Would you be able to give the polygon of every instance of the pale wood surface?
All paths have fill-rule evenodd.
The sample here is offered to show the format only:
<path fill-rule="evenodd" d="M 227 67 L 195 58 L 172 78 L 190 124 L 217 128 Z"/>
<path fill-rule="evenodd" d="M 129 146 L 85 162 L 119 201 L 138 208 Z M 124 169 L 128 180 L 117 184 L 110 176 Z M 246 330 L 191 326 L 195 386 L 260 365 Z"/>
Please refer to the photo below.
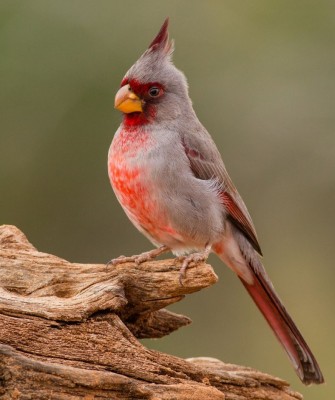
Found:
<path fill-rule="evenodd" d="M 183 359 L 148 349 L 139 342 L 137 338 L 159 338 L 191 322 L 189 318 L 171 312 L 162 308 L 181 299 L 185 296 L 215 283 L 217 278 L 211 267 L 203 262 L 189 268 L 183 287 L 178 282 L 180 264 L 172 260 L 150 261 L 139 266 L 133 263 L 121 264 L 108 268 L 104 265 L 71 263 L 55 256 L 37 251 L 28 241 L 24 234 L 14 226 L 2 225 L 0 230 L 0 394 L 2 399 L 149 399 L 153 400 L 178 399 L 224 399 L 239 400 L 254 399 L 283 400 L 302 399 L 301 395 L 291 390 L 285 381 L 249 368 L 225 363 L 215 359 L 205 358 Z"/>

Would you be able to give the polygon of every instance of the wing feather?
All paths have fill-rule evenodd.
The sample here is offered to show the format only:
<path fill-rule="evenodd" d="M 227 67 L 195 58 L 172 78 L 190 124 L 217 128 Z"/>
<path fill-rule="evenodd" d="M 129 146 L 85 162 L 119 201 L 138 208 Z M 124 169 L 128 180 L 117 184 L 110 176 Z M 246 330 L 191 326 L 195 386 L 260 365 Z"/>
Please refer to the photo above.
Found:
<path fill-rule="evenodd" d="M 214 142 L 207 132 L 203 130 L 193 135 L 184 135 L 182 139 L 183 146 L 190 163 L 190 166 L 195 176 L 200 179 L 207 180 L 211 179 L 217 181 L 221 189 L 221 195 L 223 204 L 228 214 L 228 218 L 232 221 L 239 230 L 243 232 L 254 248 L 262 256 L 261 249 L 257 237 L 256 231 L 249 213 L 243 201 L 226 170 L 220 154 Z"/>

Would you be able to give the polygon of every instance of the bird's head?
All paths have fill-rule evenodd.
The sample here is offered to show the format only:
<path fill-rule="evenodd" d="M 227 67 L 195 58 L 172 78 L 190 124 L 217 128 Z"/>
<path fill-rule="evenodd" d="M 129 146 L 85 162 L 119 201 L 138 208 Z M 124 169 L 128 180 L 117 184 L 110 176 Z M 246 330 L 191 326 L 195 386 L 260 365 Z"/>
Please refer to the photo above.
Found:
<path fill-rule="evenodd" d="M 176 119 L 180 115 L 192 108 L 190 98 L 189 100 L 187 82 L 184 74 L 175 67 L 172 62 L 172 55 L 174 48 L 173 41 L 169 41 L 168 26 L 169 21 L 167 17 L 160 30 L 148 48 L 128 71 L 122 81 L 121 86 L 115 97 L 115 108 L 123 112 L 125 116 L 124 120 L 125 124 L 132 126 L 144 125 L 155 122 L 163 124 Z"/>

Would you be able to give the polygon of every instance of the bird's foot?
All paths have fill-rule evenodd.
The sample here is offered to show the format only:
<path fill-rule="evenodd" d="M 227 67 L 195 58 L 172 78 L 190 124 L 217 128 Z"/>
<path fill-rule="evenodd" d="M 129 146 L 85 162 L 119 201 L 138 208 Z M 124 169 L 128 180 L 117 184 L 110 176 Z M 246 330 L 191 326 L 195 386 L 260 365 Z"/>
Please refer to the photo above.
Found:
<path fill-rule="evenodd" d="M 138 265 L 144 262 L 149 261 L 156 258 L 157 257 L 162 254 L 169 251 L 169 248 L 166 246 L 159 246 L 161 247 L 145 252 L 144 252 L 138 255 L 128 256 L 124 256 L 122 255 L 114 259 L 112 259 L 107 263 L 107 267 L 110 265 L 115 265 L 124 263 L 133 262 L 137 264 Z"/>
<path fill-rule="evenodd" d="M 183 286 L 183 281 L 186 275 L 186 271 L 189 265 L 193 262 L 198 263 L 196 262 L 206 261 L 211 251 L 211 246 L 207 246 L 204 251 L 195 253 L 193 253 L 185 257 L 180 257 L 183 261 L 182 265 L 180 269 L 179 280 L 180 285 Z"/>

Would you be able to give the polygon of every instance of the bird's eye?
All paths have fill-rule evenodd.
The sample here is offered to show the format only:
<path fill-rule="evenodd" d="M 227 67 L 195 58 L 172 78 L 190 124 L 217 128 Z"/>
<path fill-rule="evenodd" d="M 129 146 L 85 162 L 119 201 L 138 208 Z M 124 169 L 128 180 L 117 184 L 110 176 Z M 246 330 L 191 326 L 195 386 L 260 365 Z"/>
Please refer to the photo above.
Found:
<path fill-rule="evenodd" d="M 160 93 L 160 89 L 157 87 L 151 87 L 149 90 L 149 95 L 152 97 L 157 97 Z"/>

